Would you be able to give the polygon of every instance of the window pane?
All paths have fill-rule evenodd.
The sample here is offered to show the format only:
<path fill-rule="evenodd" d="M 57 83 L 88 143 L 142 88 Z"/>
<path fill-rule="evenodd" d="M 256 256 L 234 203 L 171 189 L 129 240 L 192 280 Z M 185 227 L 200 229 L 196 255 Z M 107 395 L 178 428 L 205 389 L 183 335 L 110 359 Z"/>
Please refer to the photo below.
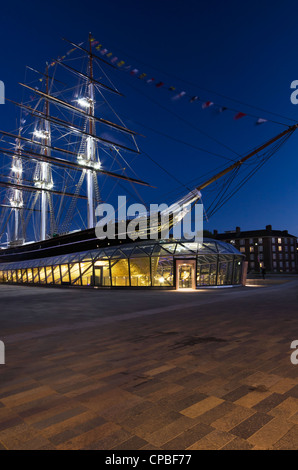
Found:
<path fill-rule="evenodd" d="M 80 271 L 80 267 L 79 263 L 75 263 L 75 264 L 70 265 L 70 272 L 71 284 L 74 285 L 81 285 Z"/>
<path fill-rule="evenodd" d="M 153 286 L 173 286 L 173 257 L 151 257 L 152 278 L 152 282 Z"/>
<path fill-rule="evenodd" d="M 134 258 L 130 259 L 131 286 L 141 287 L 144 286 L 151 286 L 150 265 L 150 258 L 148 257 L 138 258 Z"/>
<path fill-rule="evenodd" d="M 53 267 L 54 283 L 57 284 L 61 284 L 61 277 L 60 270 L 60 266 L 58 265 L 59 266 L 55 266 Z"/>
<path fill-rule="evenodd" d="M 91 263 L 80 263 L 82 275 L 82 285 L 88 286 L 93 284 L 93 264 Z"/>
<path fill-rule="evenodd" d="M 61 282 L 64 283 L 70 283 L 69 272 L 69 268 L 67 264 L 64 264 L 60 266 L 61 270 Z"/>
<path fill-rule="evenodd" d="M 129 281 L 129 277 L 128 260 L 126 259 L 121 259 L 117 261 L 115 260 L 111 260 L 112 283 L 113 286 L 128 286 L 130 285 Z"/>
<path fill-rule="evenodd" d="M 53 284 L 53 280 L 52 267 L 50 266 L 45 268 L 46 272 L 46 278 L 47 284 Z"/>
<path fill-rule="evenodd" d="M 32 269 L 30 267 L 29 269 L 28 267 L 27 272 L 28 283 L 32 283 L 33 281 Z"/>
<path fill-rule="evenodd" d="M 45 269 L 46 268 L 42 267 L 40 269 L 39 267 L 39 272 L 40 282 L 41 284 L 45 284 L 46 282 Z"/>

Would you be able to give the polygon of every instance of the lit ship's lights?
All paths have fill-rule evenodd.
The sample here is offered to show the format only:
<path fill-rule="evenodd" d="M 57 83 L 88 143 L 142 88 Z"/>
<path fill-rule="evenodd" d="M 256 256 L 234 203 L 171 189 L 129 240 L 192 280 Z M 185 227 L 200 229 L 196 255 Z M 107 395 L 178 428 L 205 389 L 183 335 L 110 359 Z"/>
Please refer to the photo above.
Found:
<path fill-rule="evenodd" d="M 48 133 L 48 132 L 42 130 L 36 129 L 33 134 L 35 137 L 40 138 L 47 138 L 49 134 Z"/>
<path fill-rule="evenodd" d="M 37 179 L 34 181 L 35 187 L 42 189 L 49 190 L 51 190 L 54 186 L 53 182 L 47 182 L 40 180 Z"/>
<path fill-rule="evenodd" d="M 81 97 L 83 98 L 79 98 L 77 101 L 78 104 L 83 107 L 88 108 L 93 104 L 93 100 L 85 98 L 86 97 Z"/>
<path fill-rule="evenodd" d="M 79 154 L 77 158 L 78 162 L 80 165 L 90 167 L 88 168 L 97 170 L 101 169 L 101 162 L 99 161 L 92 161 L 87 159 L 85 155 Z"/>
<path fill-rule="evenodd" d="M 23 201 L 19 201 L 14 199 L 10 199 L 10 204 L 12 208 L 17 208 L 19 209 L 23 207 Z"/>
<path fill-rule="evenodd" d="M 14 165 L 13 165 L 11 169 L 11 171 L 15 173 L 22 174 L 22 168 L 18 167 Z"/>

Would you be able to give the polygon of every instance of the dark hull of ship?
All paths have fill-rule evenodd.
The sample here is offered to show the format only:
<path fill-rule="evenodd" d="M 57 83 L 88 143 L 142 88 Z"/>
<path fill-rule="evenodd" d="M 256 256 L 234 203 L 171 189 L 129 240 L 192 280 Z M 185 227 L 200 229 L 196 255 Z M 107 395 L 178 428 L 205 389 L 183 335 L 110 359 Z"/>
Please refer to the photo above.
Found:
<path fill-rule="evenodd" d="M 124 239 L 118 239 L 117 234 L 115 239 L 109 239 L 99 240 L 96 236 L 94 228 L 85 230 L 64 235 L 45 240 L 13 247 L 11 246 L 7 248 L 0 250 L 0 263 L 12 262 L 43 258 L 97 249 L 118 245 L 122 243 L 135 243 L 128 236 Z"/>

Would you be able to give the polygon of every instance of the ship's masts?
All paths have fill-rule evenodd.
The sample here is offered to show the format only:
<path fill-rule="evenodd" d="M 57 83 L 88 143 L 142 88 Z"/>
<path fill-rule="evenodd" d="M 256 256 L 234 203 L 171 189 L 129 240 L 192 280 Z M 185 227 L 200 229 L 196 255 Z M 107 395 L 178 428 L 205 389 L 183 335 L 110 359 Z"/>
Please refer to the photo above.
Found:
<path fill-rule="evenodd" d="M 99 87 L 116 94 L 120 96 L 124 96 L 123 94 L 116 90 L 104 84 L 93 78 L 91 80 L 90 77 L 88 75 L 78 71 L 77 70 L 62 62 L 56 61 L 54 61 L 58 64 L 62 66 L 68 70 L 74 73 L 83 78 L 88 79 L 88 81 L 92 81 L 93 83 L 98 85 Z"/>
<path fill-rule="evenodd" d="M 30 150 L 22 149 L 21 153 L 19 154 L 20 158 L 28 159 L 32 161 L 33 160 L 37 162 L 39 161 L 43 161 L 51 163 L 54 165 L 65 167 L 68 167 L 79 170 L 88 170 L 91 168 L 86 165 L 71 161 L 51 156 L 48 156 L 36 153 Z M 154 187 L 150 185 L 150 184 L 138 179 L 129 177 L 98 168 L 94 167 L 92 171 L 108 176 L 138 184 L 150 187 Z M 16 154 L 12 151 L 4 148 L 0 148 L 0 153 L 11 155 Z"/>
<path fill-rule="evenodd" d="M 56 103 L 57 104 L 66 107 L 75 112 L 77 112 L 83 115 L 87 118 L 89 118 L 89 114 L 82 111 L 80 109 L 73 106 L 48 94 L 44 93 L 26 85 L 22 85 L 28 88 L 45 98 Z M 53 116 L 48 116 L 48 120 L 55 124 L 60 125 L 74 132 L 80 133 L 84 134 L 88 136 L 90 134 L 85 132 L 81 129 L 68 122 Z M 137 133 L 128 129 L 124 127 L 111 122 L 104 119 L 93 116 L 93 120 L 111 127 L 123 132 L 133 135 L 138 135 Z M 140 153 L 127 147 L 105 139 L 100 138 L 94 135 L 92 137 L 96 140 L 127 150 L 137 153 Z M 30 111 L 33 116 L 42 116 L 45 114 L 42 112 L 21 104 L 13 103 L 19 106 Z"/>
<path fill-rule="evenodd" d="M 21 83 L 19 84 L 29 89 L 37 94 L 42 97 L 46 98 L 50 101 L 67 109 L 70 111 L 75 112 L 87 118 L 88 118 L 89 114 L 85 112 L 81 109 L 74 106 L 67 102 L 57 98 L 50 94 L 45 93 L 39 90 L 37 90 L 29 86 L 28 86 Z M 138 133 L 120 125 L 112 122 L 105 119 L 93 116 L 94 121 L 101 123 L 120 131 L 126 133 L 133 135 L 142 135 Z M 7 100 L 22 108 L 27 110 L 27 111 L 36 113 L 37 110 L 21 103 L 18 103 L 11 100 Z M 62 121 L 66 123 L 67 125 L 67 121 Z M 40 111 L 37 112 L 42 114 Z"/>
<path fill-rule="evenodd" d="M 86 200 L 87 198 L 86 196 L 80 195 L 75 194 L 61 191 L 50 189 L 39 188 L 32 186 L 7 182 L 0 181 L 0 187 L 8 187 L 16 189 L 25 190 L 32 192 L 48 192 L 53 194 L 58 195 L 77 198 Z"/>
<path fill-rule="evenodd" d="M 56 147 L 50 146 L 40 142 L 27 138 L 13 134 L 3 131 L 0 130 L 0 134 L 4 135 L 13 139 L 19 139 L 25 142 L 27 142 L 31 144 L 41 146 L 58 152 L 63 153 L 70 155 L 77 156 L 77 153 L 67 150 Z"/>
<path fill-rule="evenodd" d="M 80 50 L 81 50 L 93 58 L 95 58 L 100 61 L 104 63 L 110 67 L 114 69 L 116 69 L 116 67 L 111 63 L 105 60 L 92 52 L 92 48 L 88 50 L 82 47 L 82 46 L 72 42 L 64 38 L 62 39 L 64 40 L 73 46 Z M 89 42 L 91 45 L 90 39 L 89 37 Z"/>
<path fill-rule="evenodd" d="M 41 224 L 40 239 L 45 241 L 46 237 L 47 227 L 48 197 L 49 197 L 47 192 L 43 191 L 41 195 Z M 41 181 L 47 185 L 49 182 L 50 176 L 50 172 L 49 163 L 45 162 L 41 162 Z M 47 147 L 51 144 L 50 132 L 50 127 L 49 120 L 45 119 L 45 137 L 43 140 Z M 49 94 L 49 85 L 48 68 L 47 64 L 46 71 L 46 93 Z M 46 118 L 49 116 L 49 103 L 47 99 L 45 102 L 45 112 Z M 46 146 L 43 150 L 43 155 L 47 156 L 49 151 Z"/>
<path fill-rule="evenodd" d="M 88 162 L 95 162 L 95 142 L 93 137 L 94 133 L 94 119 L 93 121 L 94 113 L 94 85 L 92 81 L 93 77 L 93 70 L 91 38 L 91 34 L 89 34 L 89 45 L 90 49 L 89 64 L 89 76 L 90 78 L 88 86 L 89 108 L 89 135 L 86 142 L 86 156 Z M 95 224 L 94 221 L 95 216 L 94 201 L 94 173 L 90 168 L 87 172 L 87 187 L 88 205 L 87 203 L 88 219 L 87 217 L 88 228 L 93 228 Z"/>

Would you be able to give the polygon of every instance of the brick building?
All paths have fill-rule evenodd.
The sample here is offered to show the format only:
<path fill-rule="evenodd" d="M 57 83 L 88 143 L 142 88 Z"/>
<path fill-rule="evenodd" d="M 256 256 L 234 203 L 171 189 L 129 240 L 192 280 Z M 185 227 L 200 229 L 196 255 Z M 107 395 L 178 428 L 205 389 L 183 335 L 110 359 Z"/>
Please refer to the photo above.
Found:
<path fill-rule="evenodd" d="M 298 273 L 298 248 L 297 237 L 288 233 L 288 231 L 272 230 L 272 225 L 267 225 L 265 229 L 248 231 L 241 231 L 240 227 L 236 227 L 236 231 L 228 231 L 223 233 L 219 233 L 214 229 L 214 237 L 219 240 L 227 242 L 231 244 L 246 256 L 246 261 L 248 261 L 248 271 L 252 271 L 259 272 L 261 265 L 265 267 L 267 272 L 273 272 Z"/>

